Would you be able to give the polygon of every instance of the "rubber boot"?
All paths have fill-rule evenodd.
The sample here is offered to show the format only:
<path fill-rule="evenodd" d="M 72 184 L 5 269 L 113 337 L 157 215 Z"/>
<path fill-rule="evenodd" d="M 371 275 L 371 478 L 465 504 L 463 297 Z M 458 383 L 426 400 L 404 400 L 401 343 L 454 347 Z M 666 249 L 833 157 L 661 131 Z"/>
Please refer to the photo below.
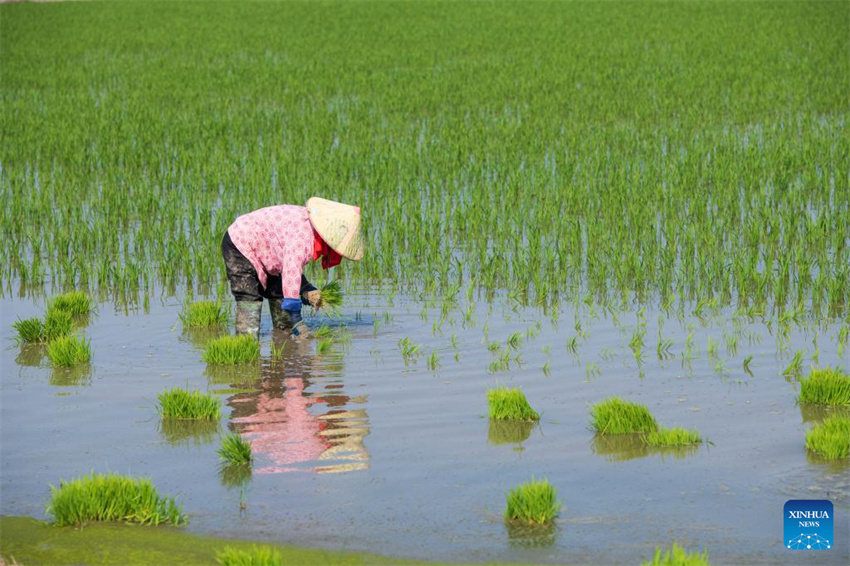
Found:
<path fill-rule="evenodd" d="M 236 313 L 235 330 L 237 335 L 245 334 L 252 335 L 257 339 L 259 336 L 259 330 L 261 315 L 262 301 L 236 301 Z"/>
<path fill-rule="evenodd" d="M 293 326 L 290 315 L 288 311 L 283 310 L 280 299 L 274 299 L 269 301 L 269 307 L 274 328 L 280 330 L 291 330 Z"/>

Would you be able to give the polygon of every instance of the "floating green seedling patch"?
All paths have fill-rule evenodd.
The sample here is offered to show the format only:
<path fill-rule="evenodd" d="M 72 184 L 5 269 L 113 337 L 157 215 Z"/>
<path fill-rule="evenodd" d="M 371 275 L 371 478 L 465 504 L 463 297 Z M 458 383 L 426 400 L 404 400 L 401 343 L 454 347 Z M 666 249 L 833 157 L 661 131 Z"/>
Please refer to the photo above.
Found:
<path fill-rule="evenodd" d="M 708 555 L 708 551 L 698 552 L 690 552 L 677 544 L 679 543 L 674 543 L 670 549 L 664 551 L 660 548 L 656 547 L 653 559 L 648 562 L 643 562 L 641 566 L 710 566 Z"/>
<path fill-rule="evenodd" d="M 240 335 L 238 336 L 225 336 L 212 340 L 207 344 L 203 356 L 203 361 L 209 364 L 218 365 L 231 365 L 251 363 L 259 359 L 260 355 L 260 345 L 258 340 L 250 335 Z"/>
<path fill-rule="evenodd" d="M 658 426 L 655 419 L 647 407 L 636 403 L 625 401 L 615 397 L 607 399 L 593 406 L 591 410 L 592 428 L 601 434 L 629 434 L 657 431 Z"/>
<path fill-rule="evenodd" d="M 847 458 L 850 453 L 850 418 L 844 415 L 834 415 L 825 419 L 822 423 L 811 428 L 806 434 L 806 448 L 824 458 L 829 460 Z"/>
<path fill-rule="evenodd" d="M 537 480 L 533 478 L 530 482 L 518 485 L 507 492 L 505 518 L 510 521 L 516 521 L 531 524 L 545 524 L 550 522 L 556 517 L 560 510 L 561 504 L 558 500 L 555 488 L 546 480 Z"/>
<path fill-rule="evenodd" d="M 821 368 L 812 370 L 808 377 L 800 379 L 800 389 L 799 402 L 828 405 L 850 405 L 850 375 L 846 374 L 837 368 Z"/>
<path fill-rule="evenodd" d="M 249 549 L 238 549 L 227 546 L 221 551 L 216 554 L 216 559 L 219 564 L 223 566 L 283 566 L 283 557 L 280 551 L 272 547 L 257 545 Z"/>
<path fill-rule="evenodd" d="M 185 329 L 208 329 L 226 326 L 229 321 L 229 317 L 224 307 L 220 301 L 199 301 L 192 303 L 187 303 L 179 316 Z"/>
<path fill-rule="evenodd" d="M 181 419 L 218 419 L 221 415 L 221 405 L 217 396 L 213 393 L 205 393 L 197 390 L 192 391 L 175 387 L 157 395 L 158 403 L 158 411 L 163 417 Z"/>
<path fill-rule="evenodd" d="M 487 391 L 487 398 L 489 410 L 489 418 L 497 420 L 534 421 L 539 420 L 539 414 L 532 409 L 524 394 L 519 388 L 502 387 L 500 388 L 494 388 Z"/>
<path fill-rule="evenodd" d="M 48 313 L 52 310 L 60 310 L 68 313 L 74 316 L 84 316 L 90 314 L 94 307 L 92 299 L 84 292 L 79 291 L 59 295 L 50 300 L 48 304 Z"/>
<path fill-rule="evenodd" d="M 47 348 L 47 354 L 52 364 L 56 367 L 72 367 L 81 364 L 89 363 L 92 355 L 91 350 L 90 341 L 75 335 L 67 335 L 55 339 L 48 343 Z"/>
<path fill-rule="evenodd" d="M 181 508 L 172 497 L 160 496 L 150 479 L 129 477 L 116 474 L 91 474 L 72 481 L 61 480 L 59 487 L 51 487 L 51 502 L 46 512 L 53 516 L 57 525 L 61 526 L 82 524 L 91 521 L 133 522 L 148 525 L 170 524 L 179 525 L 187 523 Z"/>
<path fill-rule="evenodd" d="M 698 444 L 703 442 L 699 433 L 695 430 L 689 430 L 679 427 L 667 428 L 661 427 L 656 430 L 649 432 L 644 438 L 646 443 L 651 446 L 665 447 L 678 446 L 684 446 Z"/>
<path fill-rule="evenodd" d="M 221 460 L 227 465 L 245 465 L 250 464 L 253 458 L 251 444 L 243 439 L 237 432 L 230 432 L 222 441 L 221 447 L 217 451 Z"/>

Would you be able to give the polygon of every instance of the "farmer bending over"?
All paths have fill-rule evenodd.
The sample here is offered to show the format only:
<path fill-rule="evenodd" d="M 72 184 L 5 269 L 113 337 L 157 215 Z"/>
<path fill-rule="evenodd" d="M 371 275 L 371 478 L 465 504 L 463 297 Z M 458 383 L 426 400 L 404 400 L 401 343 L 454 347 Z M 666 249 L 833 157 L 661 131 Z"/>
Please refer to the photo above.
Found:
<path fill-rule="evenodd" d="M 292 331 L 292 336 L 303 336 L 309 333 L 301 315 L 302 304 L 322 308 L 321 292 L 311 285 L 302 272 L 304 265 L 321 257 L 323 269 L 328 269 L 340 263 L 342 257 L 358 262 L 363 256 L 363 243 L 360 231 L 360 208 L 316 197 L 311 197 L 304 206 L 284 205 L 266 207 L 238 217 L 228 229 L 222 241 L 222 252 L 231 289 L 236 301 L 236 333 L 258 336 L 263 298 L 268 299 L 274 328 Z"/>

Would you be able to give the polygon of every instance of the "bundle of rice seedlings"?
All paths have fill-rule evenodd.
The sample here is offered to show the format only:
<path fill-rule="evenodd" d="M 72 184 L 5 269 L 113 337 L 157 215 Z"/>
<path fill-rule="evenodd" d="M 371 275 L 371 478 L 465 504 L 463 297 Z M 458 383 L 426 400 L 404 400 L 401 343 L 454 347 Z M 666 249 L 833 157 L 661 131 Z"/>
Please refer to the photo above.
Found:
<path fill-rule="evenodd" d="M 75 335 L 67 335 L 55 339 L 48 343 L 47 348 L 47 354 L 52 363 L 56 367 L 71 367 L 90 362 L 91 358 L 91 352 L 90 341 L 79 337 Z"/>
<path fill-rule="evenodd" d="M 219 419 L 221 414 L 221 405 L 219 399 L 215 394 L 198 391 L 191 391 L 177 387 L 161 392 L 157 397 L 159 403 L 158 412 L 164 417 L 183 419 Z"/>
<path fill-rule="evenodd" d="M 90 314 L 94 307 L 93 300 L 84 292 L 80 291 L 76 291 L 63 294 L 55 297 L 48 302 L 48 313 L 52 310 L 61 310 L 75 316 L 82 315 L 86 315 Z"/>
<path fill-rule="evenodd" d="M 625 434 L 657 431 L 658 425 L 648 408 L 642 405 L 622 400 L 616 397 L 607 399 L 593 406 L 591 410 L 592 426 L 599 434 Z"/>
<path fill-rule="evenodd" d="M 217 562 L 223 566 L 283 566 L 283 557 L 279 550 L 268 546 L 253 545 L 250 550 L 237 549 L 226 545 L 222 551 L 217 552 L 216 557 Z"/>
<path fill-rule="evenodd" d="M 254 362 L 260 357 L 260 345 L 258 340 L 254 337 L 250 335 L 241 335 L 237 336 L 225 336 L 212 340 L 207 344 L 203 356 L 203 361 L 209 364 L 233 365 Z"/>
<path fill-rule="evenodd" d="M 650 432 L 645 436 L 644 441 L 651 446 L 666 447 L 691 445 L 702 443 L 702 439 L 698 431 L 694 430 L 688 430 L 681 427 L 666 428 L 662 427 L 657 430 Z"/>
<path fill-rule="evenodd" d="M 230 432 L 222 441 L 222 445 L 217 451 L 222 461 L 228 465 L 243 465 L 250 464 L 252 460 L 252 451 L 251 444 L 243 439 L 238 433 Z"/>
<path fill-rule="evenodd" d="M 184 524 L 186 520 L 181 508 L 172 497 L 160 496 L 150 479 L 129 477 L 116 474 L 92 474 L 70 481 L 61 480 L 59 487 L 51 486 L 51 502 L 46 512 L 53 515 L 58 526 L 79 525 L 89 521 L 112 521 L 133 522 L 149 525 L 156 525 L 168 523 L 176 525 Z"/>
<path fill-rule="evenodd" d="M 800 379 L 800 389 L 799 402 L 829 405 L 850 405 L 850 375 L 845 374 L 837 368 L 812 369 L 808 377 Z"/>
<path fill-rule="evenodd" d="M 822 423 L 811 428 L 806 434 L 806 449 L 816 453 L 826 459 L 838 459 L 847 458 L 850 453 L 850 417 L 843 415 L 835 415 L 825 419 Z"/>
<path fill-rule="evenodd" d="M 502 387 L 488 390 L 487 395 L 489 410 L 489 415 L 490 419 L 503 420 L 535 421 L 539 420 L 539 414 L 531 408 L 524 394 L 519 388 Z"/>
<path fill-rule="evenodd" d="M 689 552 L 685 549 L 674 542 L 670 550 L 662 553 L 661 548 L 656 547 L 654 556 L 652 561 L 648 562 L 643 562 L 641 566 L 710 566 L 708 555 L 708 551 L 698 552 Z"/>
<path fill-rule="evenodd" d="M 507 508 L 505 514 L 506 520 L 519 521 L 531 524 L 544 524 L 550 522 L 559 512 L 561 504 L 557 499 L 556 489 L 546 480 L 537 480 L 533 479 L 529 482 L 522 484 L 510 489 L 506 495 Z"/>
<path fill-rule="evenodd" d="M 321 288 L 321 297 L 322 307 L 327 309 L 332 312 L 337 312 L 343 303 L 344 298 L 339 281 L 333 280 L 324 284 Z"/>
<path fill-rule="evenodd" d="M 229 321 L 229 317 L 220 301 L 199 301 L 192 303 L 187 303 L 184 307 L 179 317 L 185 328 L 212 328 L 226 326 Z"/>

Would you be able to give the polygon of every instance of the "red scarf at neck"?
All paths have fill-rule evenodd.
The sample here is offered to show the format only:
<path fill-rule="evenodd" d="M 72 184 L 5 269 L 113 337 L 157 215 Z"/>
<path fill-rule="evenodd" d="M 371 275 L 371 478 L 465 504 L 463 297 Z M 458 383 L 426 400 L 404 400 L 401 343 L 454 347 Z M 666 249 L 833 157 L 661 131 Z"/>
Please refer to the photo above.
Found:
<path fill-rule="evenodd" d="M 327 245 L 327 244 L 314 229 L 314 242 L 313 261 L 321 257 L 322 259 L 322 268 L 326 270 L 337 265 L 341 262 L 342 256 Z"/>

